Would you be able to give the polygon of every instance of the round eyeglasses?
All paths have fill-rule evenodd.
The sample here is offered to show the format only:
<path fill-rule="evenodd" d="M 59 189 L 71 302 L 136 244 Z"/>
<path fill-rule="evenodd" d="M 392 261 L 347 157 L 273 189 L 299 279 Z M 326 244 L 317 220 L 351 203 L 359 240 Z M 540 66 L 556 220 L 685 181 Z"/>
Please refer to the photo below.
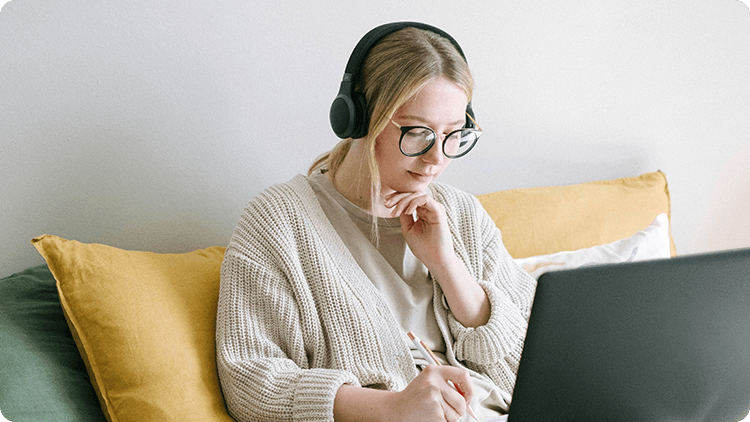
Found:
<path fill-rule="evenodd" d="M 434 130 L 425 126 L 402 126 L 391 119 L 392 123 L 401 130 L 399 145 L 400 150 L 405 156 L 412 157 L 418 156 L 424 154 L 432 148 L 436 141 L 437 136 Z M 483 132 L 477 125 L 477 129 L 469 128 L 464 128 L 453 131 L 447 134 L 443 140 L 442 149 L 445 156 L 452 159 L 460 158 L 470 152 Z"/>

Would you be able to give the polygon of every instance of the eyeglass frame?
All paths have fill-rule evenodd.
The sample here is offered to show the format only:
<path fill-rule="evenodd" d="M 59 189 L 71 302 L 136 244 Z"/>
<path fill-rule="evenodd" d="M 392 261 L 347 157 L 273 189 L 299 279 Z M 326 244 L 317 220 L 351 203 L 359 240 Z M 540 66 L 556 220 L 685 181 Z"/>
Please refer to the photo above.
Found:
<path fill-rule="evenodd" d="M 404 156 L 411 157 L 415 157 L 423 155 L 429 151 L 435 144 L 438 137 L 436 131 L 429 127 L 420 125 L 410 126 L 400 125 L 391 118 L 390 120 L 397 128 L 401 130 L 401 134 L 399 140 L 399 150 Z M 441 149 L 444 156 L 451 159 L 455 159 L 460 158 L 468 154 L 476 145 L 483 132 L 481 128 L 470 114 L 466 113 L 467 117 L 472 121 L 476 128 L 466 128 L 466 127 L 449 132 L 443 139 L 442 147 Z M 411 154 L 405 152 L 402 147 L 403 138 L 408 131 L 415 128 L 426 129 L 433 133 L 434 137 L 431 143 L 419 153 Z M 445 139 L 447 139 L 456 132 L 460 132 L 470 130 L 476 134 L 476 138 L 473 144 L 464 152 L 459 155 L 448 155 L 445 150 Z"/>

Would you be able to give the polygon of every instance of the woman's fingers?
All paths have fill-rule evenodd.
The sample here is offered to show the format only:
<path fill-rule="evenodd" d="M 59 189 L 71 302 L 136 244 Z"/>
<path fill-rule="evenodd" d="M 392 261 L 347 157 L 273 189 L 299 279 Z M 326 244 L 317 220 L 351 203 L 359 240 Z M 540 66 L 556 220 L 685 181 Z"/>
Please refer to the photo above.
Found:
<path fill-rule="evenodd" d="M 447 420 L 457 420 L 466 412 L 466 403 L 463 397 L 454 390 L 449 387 L 446 389 L 442 390 L 443 396 L 443 401 L 441 404 L 443 407 L 443 412 Z"/>
<path fill-rule="evenodd" d="M 414 199 L 424 194 L 412 193 L 396 193 L 389 196 L 385 203 L 386 207 L 391 208 L 392 214 L 394 217 L 398 217 L 406 213 L 407 207 L 409 207 L 414 200 Z"/>
<path fill-rule="evenodd" d="M 409 421 L 432 421 L 439 420 L 456 421 L 465 413 L 471 396 L 463 396 L 454 388 L 454 384 L 463 386 L 471 392 L 471 378 L 465 369 L 445 365 L 441 366 L 432 365 L 427 367 L 403 390 L 396 394 L 397 401 L 394 407 L 400 416 Z"/>
<path fill-rule="evenodd" d="M 461 395 L 466 403 L 470 402 L 473 397 L 473 381 L 472 381 L 468 371 L 464 369 L 450 366 L 441 366 L 441 368 L 445 368 L 450 372 L 443 378 L 452 383 L 451 387 Z"/>
<path fill-rule="evenodd" d="M 399 217 L 405 214 L 412 215 L 416 212 L 419 214 L 424 212 L 424 217 L 434 222 L 437 202 L 433 200 L 430 196 L 424 193 L 395 193 L 386 197 L 386 207 L 391 208 L 393 217 Z"/>
<path fill-rule="evenodd" d="M 449 366 L 429 366 L 426 370 L 437 370 L 442 381 L 439 386 L 442 397 L 442 402 L 443 410 L 447 420 L 456 420 L 466 412 L 467 406 L 471 399 L 471 396 L 464 392 L 467 396 L 460 393 L 455 387 L 457 385 L 465 385 L 469 391 L 472 391 L 471 381 L 467 371 L 463 369 Z"/>

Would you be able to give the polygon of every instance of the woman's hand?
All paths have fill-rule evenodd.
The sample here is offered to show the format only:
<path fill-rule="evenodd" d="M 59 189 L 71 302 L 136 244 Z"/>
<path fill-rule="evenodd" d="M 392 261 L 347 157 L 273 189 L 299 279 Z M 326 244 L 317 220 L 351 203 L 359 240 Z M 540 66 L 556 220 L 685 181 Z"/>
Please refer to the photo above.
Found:
<path fill-rule="evenodd" d="M 473 396 L 473 384 L 468 372 L 464 369 L 450 366 L 436 366 L 432 365 L 425 368 L 404 390 L 397 392 L 378 390 L 347 385 L 341 386 L 337 392 L 334 404 L 334 416 L 337 421 L 395 421 L 414 422 L 457 421 L 464 413 Z M 452 382 L 464 392 L 464 397 L 447 382 Z"/>
<path fill-rule="evenodd" d="M 447 265 L 456 258 L 453 247 L 451 234 L 448 225 L 444 206 L 425 193 L 405 193 L 397 192 L 387 196 L 385 206 L 392 209 L 392 215 L 400 217 L 402 233 L 413 254 L 433 272 Z"/>
<path fill-rule="evenodd" d="M 391 209 L 392 215 L 400 218 L 403 236 L 412 253 L 424 264 L 440 284 L 451 311 L 458 321 L 467 327 L 477 327 L 483 325 L 490 319 L 490 305 L 485 291 L 476 281 L 454 251 L 452 236 L 449 228 L 445 207 L 425 193 L 411 193 L 395 192 L 385 197 L 385 206 Z"/>
<path fill-rule="evenodd" d="M 457 421 L 466 411 L 467 405 L 471 402 L 473 384 L 467 371 L 461 368 L 446 366 L 438 366 L 432 365 L 426 367 L 404 390 L 396 394 L 393 399 L 392 409 L 394 412 L 392 420 L 417 421 Z M 462 390 L 466 396 L 463 396 L 447 382 L 451 381 Z"/>

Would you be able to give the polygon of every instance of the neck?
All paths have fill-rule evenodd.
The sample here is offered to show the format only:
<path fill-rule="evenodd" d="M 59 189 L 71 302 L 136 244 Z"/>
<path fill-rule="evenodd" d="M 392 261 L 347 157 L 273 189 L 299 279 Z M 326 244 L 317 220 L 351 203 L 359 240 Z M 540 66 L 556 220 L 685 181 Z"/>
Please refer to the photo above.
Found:
<path fill-rule="evenodd" d="M 392 217 L 391 210 L 385 207 L 382 192 L 373 200 L 371 185 L 370 169 L 367 160 L 361 150 L 361 143 L 355 143 L 335 172 L 328 172 L 327 174 L 333 187 L 349 201 L 369 213 L 377 217 Z"/>

